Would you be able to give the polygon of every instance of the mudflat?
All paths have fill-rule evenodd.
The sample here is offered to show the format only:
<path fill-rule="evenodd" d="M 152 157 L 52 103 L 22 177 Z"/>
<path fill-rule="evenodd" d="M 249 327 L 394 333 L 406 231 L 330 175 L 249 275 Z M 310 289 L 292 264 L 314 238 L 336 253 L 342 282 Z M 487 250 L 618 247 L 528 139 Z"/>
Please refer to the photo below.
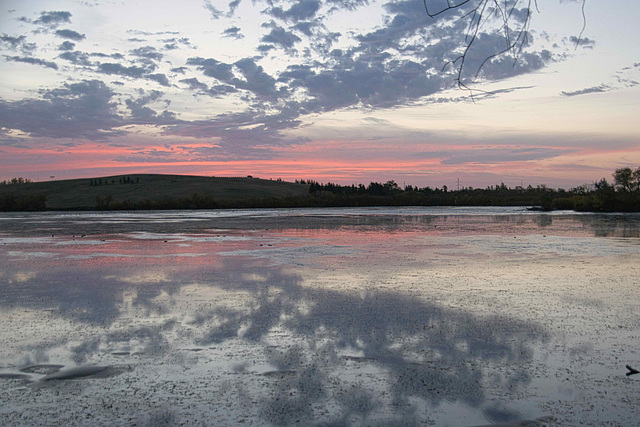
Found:
<path fill-rule="evenodd" d="M 120 213 L 13 213 L 0 216 L 0 424 L 5 425 L 61 424 L 76 425 L 225 425 L 246 424 L 357 425 L 635 425 L 640 416 L 637 400 L 638 379 L 625 366 L 640 367 L 640 301 L 637 296 L 640 259 L 640 217 L 636 215 L 539 214 L 513 208 L 373 208 Z"/>

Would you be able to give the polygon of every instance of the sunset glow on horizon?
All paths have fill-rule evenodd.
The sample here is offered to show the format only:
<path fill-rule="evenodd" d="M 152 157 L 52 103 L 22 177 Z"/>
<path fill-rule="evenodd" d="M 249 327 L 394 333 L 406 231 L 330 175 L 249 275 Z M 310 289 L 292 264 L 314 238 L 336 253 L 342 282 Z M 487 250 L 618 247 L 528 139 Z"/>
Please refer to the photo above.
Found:
<path fill-rule="evenodd" d="M 206 0 L 181 3 L 162 1 L 115 4 L 6 0 L 0 13 L 0 181 L 20 176 L 37 181 L 143 173 L 300 179 L 347 184 L 394 181 L 400 184 L 435 187 L 460 185 L 481 188 L 498 183 L 569 188 L 610 177 L 617 167 L 640 167 L 640 29 L 640 6 L 629 0 L 611 4 L 586 0 L 585 7 L 586 25 L 583 31 L 582 0 L 552 0 L 540 3 L 531 20 L 529 41 L 518 57 L 499 57 L 486 62 L 476 80 L 465 80 L 474 92 L 457 89 L 455 70 L 443 66 L 460 54 L 465 25 L 458 12 L 434 20 L 425 15 L 423 0 L 229 1 Z M 470 68 L 502 49 L 504 34 L 492 27 L 482 28 L 469 60 Z"/>

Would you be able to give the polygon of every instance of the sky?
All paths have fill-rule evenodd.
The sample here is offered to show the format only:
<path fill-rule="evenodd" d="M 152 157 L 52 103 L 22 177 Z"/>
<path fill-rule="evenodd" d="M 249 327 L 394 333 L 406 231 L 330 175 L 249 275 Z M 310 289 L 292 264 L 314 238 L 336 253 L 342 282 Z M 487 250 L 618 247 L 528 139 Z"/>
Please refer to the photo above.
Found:
<path fill-rule="evenodd" d="M 0 0 L 0 180 L 19 176 L 37 181 L 143 173 L 255 177 L 286 180 L 307 179 L 344 184 L 395 181 L 400 185 L 464 187 L 482 188 L 497 184 L 570 188 L 610 177 L 617 167 L 640 167 L 640 8 L 634 0 L 611 2 L 592 0 L 485 1 L 473 0 L 460 7 L 445 11 L 446 0 L 318 0 L 278 1 L 249 0 L 27 1 Z M 444 11 L 431 19 L 425 12 L 425 2 L 432 12 Z M 516 48 L 499 55 L 511 43 Z"/>

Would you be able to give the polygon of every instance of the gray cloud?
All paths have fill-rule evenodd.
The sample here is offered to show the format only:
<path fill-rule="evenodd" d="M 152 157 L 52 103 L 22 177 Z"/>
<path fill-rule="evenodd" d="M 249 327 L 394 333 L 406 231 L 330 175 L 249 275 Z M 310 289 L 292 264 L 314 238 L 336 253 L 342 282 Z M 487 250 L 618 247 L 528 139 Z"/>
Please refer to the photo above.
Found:
<path fill-rule="evenodd" d="M 302 20 L 312 19 L 320 8 L 320 2 L 317 0 L 301 0 L 292 5 L 289 9 L 285 10 L 280 7 L 274 7 L 267 11 L 268 13 L 275 17 L 285 20 L 290 20 L 296 22 Z"/>
<path fill-rule="evenodd" d="M 235 12 L 241 1 L 242 0 L 234 0 L 230 2 L 229 1 L 228 7 L 229 5 L 229 11 L 227 16 L 232 17 Z"/>
<path fill-rule="evenodd" d="M 287 138 L 282 134 L 282 130 L 299 126 L 300 122 L 291 119 L 290 111 L 274 115 L 257 114 L 253 112 L 238 113 L 221 115 L 212 120 L 183 122 L 165 128 L 165 134 L 184 137 L 209 138 L 215 137 L 219 138 L 215 147 L 199 147 L 190 149 L 192 159 L 202 161 L 222 160 L 227 161 L 253 159 L 265 159 L 272 158 L 274 154 L 270 147 L 285 146 L 307 142 L 306 138 Z"/>
<path fill-rule="evenodd" d="M 89 66 L 93 64 L 89 59 L 89 55 L 83 52 L 77 51 L 67 51 L 59 55 L 59 58 L 66 60 L 76 65 Z"/>
<path fill-rule="evenodd" d="M 68 41 L 64 41 L 58 48 L 58 50 L 66 51 L 70 51 L 74 49 L 75 47 L 75 43 Z"/>
<path fill-rule="evenodd" d="M 26 63 L 34 65 L 39 65 L 46 68 L 50 68 L 56 70 L 59 68 L 55 62 L 47 61 L 41 59 L 30 57 L 8 56 L 4 56 L 6 61 L 19 62 Z"/>
<path fill-rule="evenodd" d="M 199 57 L 187 59 L 187 65 L 196 65 L 199 70 L 202 71 L 205 76 L 212 77 L 224 82 L 229 81 L 233 79 L 232 66 L 229 64 L 222 63 L 212 58 L 207 59 Z"/>
<path fill-rule="evenodd" d="M 116 63 L 101 63 L 98 67 L 98 72 L 112 75 L 114 74 L 128 77 L 139 78 L 145 74 L 147 70 L 141 67 L 132 66 L 130 67 L 126 67 Z"/>
<path fill-rule="evenodd" d="M 60 37 L 65 38 L 76 41 L 81 41 L 85 39 L 85 35 L 69 29 L 64 29 L 60 30 L 56 30 L 54 34 Z"/>
<path fill-rule="evenodd" d="M 92 52 L 94 53 L 89 53 L 89 56 L 93 57 L 108 58 L 116 59 L 120 60 L 125 58 L 122 54 L 118 53 L 106 54 L 98 52 Z"/>
<path fill-rule="evenodd" d="M 481 149 L 471 149 L 462 151 L 421 153 L 427 157 L 444 157 L 441 164 L 462 164 L 466 163 L 485 164 L 492 164 L 505 163 L 517 161 L 529 161 L 546 159 L 555 157 L 574 151 L 569 149 L 559 149 L 546 147 L 512 148 L 505 147 L 501 148 Z"/>
<path fill-rule="evenodd" d="M 116 104 L 111 101 L 115 94 L 103 82 L 96 80 L 86 80 L 78 83 L 64 84 L 61 88 L 41 91 L 41 99 L 26 99 L 12 102 L 0 101 L 0 126 L 19 130 L 30 134 L 35 137 L 102 139 L 109 135 L 118 134 L 112 129 L 122 123 L 115 110 Z"/>
<path fill-rule="evenodd" d="M 562 91 L 561 94 L 562 96 L 569 97 L 587 94 L 594 93 L 599 93 L 606 92 L 612 90 L 610 86 L 603 84 L 600 85 L 575 91 Z"/>
<path fill-rule="evenodd" d="M 270 27 L 271 29 L 270 33 L 262 37 L 261 41 L 265 43 L 271 43 L 277 46 L 279 46 L 285 49 L 291 49 L 295 43 L 301 42 L 300 38 L 291 32 L 286 30 L 283 28 L 272 22 L 270 23 L 261 25 L 264 27 Z"/>
<path fill-rule="evenodd" d="M 303 0 L 295 2 L 269 1 L 265 13 L 270 21 L 261 25 L 266 31 L 256 49 L 263 55 L 283 48 L 291 57 L 291 65 L 279 72 L 267 72 L 261 65 L 261 55 L 226 62 L 214 58 L 192 57 L 176 68 L 162 62 L 167 51 L 191 46 L 189 39 L 176 32 L 146 32 L 130 30 L 129 34 L 147 38 L 129 40 L 143 43 L 125 53 L 93 53 L 77 51 L 74 43 L 65 40 L 59 47 L 60 59 L 102 74 L 152 81 L 169 88 L 173 78 L 180 74 L 174 87 L 192 91 L 199 96 L 222 97 L 235 94 L 234 99 L 245 103 L 246 111 L 193 122 L 177 121 L 173 113 L 151 109 L 158 101 L 156 92 L 145 92 L 136 98 L 121 101 L 130 113 L 127 117 L 116 116 L 113 109 L 99 110 L 110 118 L 105 123 L 141 123 L 170 125 L 166 132 L 177 136 L 218 137 L 222 145 L 196 154 L 215 157 L 224 154 L 246 158 L 253 156 L 263 158 L 270 155 L 271 150 L 255 147 L 299 143 L 303 140 L 286 140 L 283 131 L 301 126 L 300 116 L 347 108 L 363 109 L 388 108 L 414 101 L 425 102 L 425 98 L 455 85 L 455 71 L 449 68 L 443 73 L 442 66 L 455 59 L 463 45 L 467 22 L 458 19 L 428 20 L 425 16 L 423 3 L 419 0 L 391 1 L 384 6 L 386 13 L 383 24 L 368 33 L 344 35 L 330 31 L 324 23 L 328 16 L 339 9 L 353 10 L 368 4 L 366 0 L 328 0 L 322 8 L 318 0 Z M 513 58 L 493 57 L 483 65 L 481 79 L 496 80 L 539 69 L 555 59 L 550 51 L 535 51 L 528 45 L 514 64 Z M 475 72 L 486 59 L 503 49 L 505 41 L 502 34 L 488 30 L 478 34 L 474 47 L 466 59 L 466 65 Z M 70 22 L 71 13 L 42 12 L 40 24 L 51 28 Z M 202 3 L 215 20 L 234 14 L 240 0 L 228 2 L 228 12 L 221 11 L 209 0 Z M 8 49 L 19 49 L 26 44 L 25 36 L 14 37 L 4 34 L 0 41 Z M 224 37 L 243 38 L 242 29 L 226 22 L 218 27 Z M 55 69 L 55 63 L 36 59 L 27 54 L 9 59 Z M 90 121 L 84 134 L 89 134 L 92 128 L 97 136 L 113 131 L 107 126 Z M 86 36 L 71 30 L 55 30 L 56 35 L 72 40 L 83 40 Z M 335 50 L 337 40 L 346 41 L 350 38 L 351 46 Z M 522 10 L 514 10 L 514 19 L 521 20 Z M 44 110 L 44 101 L 30 100 Z M 448 162 L 463 161 L 462 157 L 451 157 Z M 61 106 L 64 97 L 60 95 L 55 101 Z M 201 73 L 197 78 L 191 76 L 195 69 Z M 562 95 L 571 96 L 583 93 L 577 91 Z M 96 61 L 95 57 L 113 59 Z M 518 153 L 523 157 L 535 153 Z"/>
<path fill-rule="evenodd" d="M 221 11 L 211 4 L 210 0 L 205 0 L 204 3 L 204 8 L 208 10 L 210 12 L 213 19 L 219 19 L 223 16 L 223 12 Z"/>
<path fill-rule="evenodd" d="M 25 40 L 26 40 L 26 36 L 23 35 L 15 37 L 7 35 L 8 34 L 4 33 L 0 37 L 0 41 L 2 45 L 10 49 L 15 50 L 21 45 L 24 44 Z"/>
<path fill-rule="evenodd" d="M 222 34 L 225 37 L 240 39 L 244 38 L 244 36 L 241 32 L 240 28 L 236 26 L 232 27 L 230 27 L 224 30 Z"/>
<path fill-rule="evenodd" d="M 239 69 L 245 79 L 234 78 L 228 82 L 238 89 L 248 90 L 259 97 L 274 100 L 280 96 L 284 95 L 284 91 L 278 91 L 275 86 L 276 80 L 265 72 L 263 68 L 255 63 L 254 59 L 246 58 L 233 63 Z"/>
<path fill-rule="evenodd" d="M 579 46 L 584 48 L 591 49 L 596 45 L 596 41 L 585 37 L 581 37 L 579 38 L 575 36 L 571 36 L 570 38 L 569 36 L 569 41 L 573 46 L 577 47 Z"/>
<path fill-rule="evenodd" d="M 161 40 L 164 44 L 165 43 L 163 47 L 168 50 L 172 50 L 177 49 L 181 46 L 180 45 L 191 47 L 192 46 L 190 41 L 189 38 L 185 37 L 177 38 L 173 38 Z"/>
<path fill-rule="evenodd" d="M 14 37 L 3 33 L 0 37 L 0 44 L 6 48 L 10 50 L 20 50 L 25 53 L 29 53 L 35 51 L 36 47 L 35 43 L 26 43 L 26 36 L 23 35 Z"/>
<path fill-rule="evenodd" d="M 125 101 L 127 107 L 130 111 L 134 122 L 138 124 L 161 124 L 174 123 L 176 122 L 174 114 L 166 110 L 159 114 L 148 106 L 147 105 L 160 99 L 164 95 L 163 92 L 153 90 L 147 93 L 141 90 L 140 92 L 141 96 L 136 99 L 129 99 Z"/>
<path fill-rule="evenodd" d="M 151 80 L 155 81 L 161 85 L 164 86 L 169 87 L 170 83 L 166 75 L 161 73 L 157 73 L 155 74 L 148 74 L 146 77 Z"/>
<path fill-rule="evenodd" d="M 34 24 L 37 24 L 51 27 L 55 27 L 63 23 L 70 23 L 72 14 L 67 11 L 53 11 L 49 12 L 41 12 L 40 17 L 33 21 Z"/>
<path fill-rule="evenodd" d="M 145 46 L 131 50 L 130 49 L 130 54 L 139 58 L 143 58 L 151 60 L 161 60 L 165 56 L 154 47 L 150 46 Z"/>
<path fill-rule="evenodd" d="M 189 79 L 183 79 L 179 82 L 184 83 L 188 85 L 191 90 L 207 91 L 209 87 L 205 84 L 201 82 L 196 78 L 191 78 Z"/>

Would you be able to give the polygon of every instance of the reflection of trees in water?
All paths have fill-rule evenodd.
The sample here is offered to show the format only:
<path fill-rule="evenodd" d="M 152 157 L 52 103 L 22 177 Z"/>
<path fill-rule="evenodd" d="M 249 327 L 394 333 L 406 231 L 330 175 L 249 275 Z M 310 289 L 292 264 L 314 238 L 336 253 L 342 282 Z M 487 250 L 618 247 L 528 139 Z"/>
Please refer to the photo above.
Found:
<path fill-rule="evenodd" d="M 373 291 L 361 294 L 303 286 L 299 276 L 284 273 L 278 269 L 249 270 L 259 276 L 262 280 L 239 280 L 235 272 L 237 267 L 215 280 L 217 287 L 248 291 L 257 296 L 251 310 L 214 309 L 208 313 L 212 325 L 200 339 L 202 345 L 220 344 L 229 338 L 242 335 L 244 339 L 258 343 L 265 342 L 273 330 L 284 327 L 296 342 L 302 338 L 301 348 L 282 350 L 266 347 L 268 359 L 283 372 L 275 384 L 276 390 L 262 412 L 271 422 L 282 423 L 294 422 L 296 417 L 309 415 L 310 405 L 316 400 L 327 399 L 327 384 L 337 381 L 330 372 L 351 363 L 368 363 L 384 373 L 394 408 L 411 408 L 412 399 L 421 398 L 436 406 L 445 401 L 458 401 L 477 408 L 486 402 L 483 387 L 487 363 L 523 367 L 499 378 L 492 377 L 493 385 L 503 389 L 528 383 L 530 379 L 525 365 L 532 357 L 531 343 L 545 339 L 545 333 L 536 325 L 496 316 L 481 317 L 388 291 Z M 335 397 L 343 415 L 363 417 L 379 408 L 374 390 L 338 379 L 348 389 L 355 387 L 354 393 Z M 345 359 L 341 354 L 355 351 L 361 356 Z M 509 414 L 491 407 L 491 414 L 501 413 L 508 419 Z"/>
<path fill-rule="evenodd" d="M 596 237 L 610 237 L 633 238 L 640 238 L 640 214 L 594 214 L 592 215 L 577 215 L 575 218 L 586 228 L 592 230 Z"/>

